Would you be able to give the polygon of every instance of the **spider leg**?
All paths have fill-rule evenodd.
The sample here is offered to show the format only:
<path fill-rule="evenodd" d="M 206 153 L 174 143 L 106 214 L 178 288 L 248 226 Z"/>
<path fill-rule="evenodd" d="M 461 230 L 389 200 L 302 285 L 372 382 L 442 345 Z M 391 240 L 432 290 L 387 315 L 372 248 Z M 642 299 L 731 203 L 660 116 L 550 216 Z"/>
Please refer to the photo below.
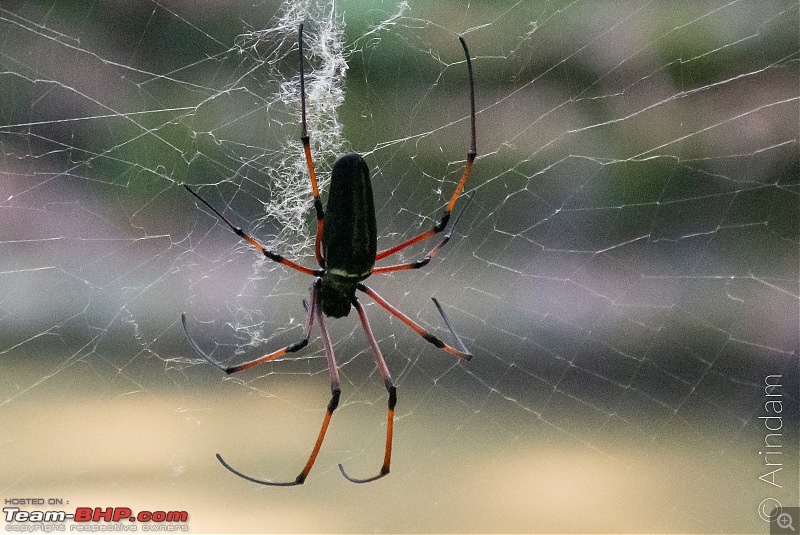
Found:
<path fill-rule="evenodd" d="M 392 381 L 391 376 L 380 349 L 370 327 L 367 317 L 358 299 L 354 298 L 353 304 L 357 311 L 363 328 L 373 352 L 375 363 L 389 395 L 388 402 L 387 430 L 384 461 L 379 473 L 372 477 L 364 479 L 353 478 L 348 475 L 340 463 L 339 468 L 343 476 L 350 481 L 356 483 L 367 483 L 381 478 L 389 474 L 391 458 L 393 431 L 394 411 L 396 404 L 396 389 Z"/>
<path fill-rule="evenodd" d="M 321 271 L 317 270 L 313 270 L 299 265 L 287 259 L 282 256 L 267 249 L 243 231 L 242 228 L 234 225 L 210 204 L 187 185 L 183 183 L 183 187 L 207 207 L 237 235 L 248 242 L 261 252 L 266 257 L 274 261 L 285 265 L 300 272 L 312 275 L 321 275 Z"/>
<path fill-rule="evenodd" d="M 407 263 L 374 268 L 372 274 L 385 273 L 402 270 L 418 269 L 428 264 L 432 258 L 442 247 L 448 243 L 460 219 L 474 196 L 470 196 L 466 204 L 461 211 L 453 224 L 443 238 L 441 242 L 428 252 L 428 254 L 422 259 Z"/>
<path fill-rule="evenodd" d="M 474 88 L 471 59 L 467 45 L 463 37 L 458 36 L 465 53 L 469 77 L 470 97 L 471 143 L 467 156 L 467 161 L 464 172 L 456 188 L 441 217 L 431 229 L 399 245 L 378 253 L 376 257 L 376 261 L 394 254 L 418 242 L 426 239 L 444 230 L 447 226 L 453 208 L 462 191 L 471 170 L 477 154 L 476 145 L 475 108 Z M 447 242 L 446 238 L 440 246 Z"/>
<path fill-rule="evenodd" d="M 261 364 L 278 358 L 288 353 L 296 352 L 307 346 L 314 320 L 314 314 L 316 306 L 316 295 L 321 279 L 317 278 L 313 284 L 311 290 L 312 294 L 311 307 L 306 309 L 308 313 L 306 323 L 304 334 L 304 338 L 299 342 L 290 345 L 263 356 L 235 366 L 228 367 L 224 366 L 205 353 L 191 337 L 188 332 L 185 314 L 181 313 L 181 320 L 185 334 L 190 344 L 196 353 L 215 366 L 229 375 Z"/>
<path fill-rule="evenodd" d="M 472 355 L 452 328 L 441 307 L 435 299 L 433 299 L 449 330 L 460 346 L 458 349 L 449 345 L 430 333 L 386 301 L 373 290 L 362 283 L 359 283 L 357 288 L 368 295 L 381 306 L 408 326 L 427 341 L 437 347 L 466 360 L 471 359 Z"/>
<path fill-rule="evenodd" d="M 301 140 L 303 147 L 311 184 L 317 223 L 317 232 L 315 240 L 315 255 L 320 267 L 324 269 L 325 265 L 324 259 L 322 255 L 321 244 L 323 234 L 324 220 L 324 212 L 322 203 L 320 199 L 319 192 L 310 146 L 310 138 L 307 128 L 307 123 L 305 93 L 304 66 L 303 43 L 303 24 L 301 23 L 298 30 L 298 42 L 300 65 L 301 120 Z"/>
<path fill-rule="evenodd" d="M 313 449 L 306 464 L 296 480 L 296 484 L 302 484 L 313 466 L 322 444 L 332 415 L 338 405 L 340 396 L 340 384 L 338 368 L 334 355 L 332 343 L 326 326 L 321 308 L 317 304 L 316 309 L 316 313 L 321 332 L 325 354 L 328 362 L 328 368 L 330 379 L 332 395 L 327 407 L 325 416 Z"/>
<path fill-rule="evenodd" d="M 328 368 L 330 379 L 332 396 L 327 406 L 326 412 L 316 441 L 312 451 L 303 469 L 294 481 L 284 482 L 276 482 L 258 479 L 247 475 L 235 469 L 218 454 L 217 458 L 223 466 L 236 475 L 242 478 L 255 483 L 272 486 L 293 486 L 303 484 L 314 464 L 323 442 L 333 413 L 338 405 L 340 397 L 340 384 L 338 368 L 335 358 L 331 341 L 318 300 L 317 284 L 315 284 L 309 315 L 309 325 L 311 325 L 311 314 L 315 315 L 320 327 L 325 353 L 328 363 Z"/>

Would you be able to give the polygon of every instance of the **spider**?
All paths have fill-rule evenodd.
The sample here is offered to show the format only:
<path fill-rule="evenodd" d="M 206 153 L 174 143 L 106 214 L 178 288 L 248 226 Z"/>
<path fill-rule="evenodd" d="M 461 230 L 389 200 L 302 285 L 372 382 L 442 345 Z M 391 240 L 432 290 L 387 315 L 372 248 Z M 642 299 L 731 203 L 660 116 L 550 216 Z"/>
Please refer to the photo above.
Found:
<path fill-rule="evenodd" d="M 338 405 L 341 391 L 338 369 L 325 321 L 325 316 L 336 318 L 347 316 L 353 306 L 356 310 L 372 351 L 377 369 L 388 393 L 388 414 L 384 461 L 378 475 L 362 479 L 349 476 L 340 463 L 339 468 L 344 478 L 355 483 L 365 483 L 382 478 L 390 472 L 394 414 L 397 399 L 395 386 L 356 292 L 364 293 L 433 345 L 468 361 L 472 356 L 453 329 L 438 301 L 432 299 L 459 348 L 447 344 L 421 327 L 362 282 L 373 274 L 421 268 L 449 241 L 453 228 L 421 260 L 375 268 L 376 262 L 443 231 L 447 228 L 451 212 L 462 191 L 476 156 L 474 88 L 470 55 L 465 40 L 459 36 L 465 55 L 469 79 L 470 99 L 471 143 L 464 172 L 441 217 L 432 228 L 401 244 L 377 253 L 376 219 L 369 170 L 363 158 L 356 153 L 339 157 L 333 165 L 329 197 L 325 210 L 321 202 L 312 159 L 306 117 L 303 41 L 303 23 L 298 28 L 298 44 L 300 60 L 301 138 L 310 179 L 317 224 L 315 255 L 320 269 L 310 269 L 293 262 L 266 248 L 230 221 L 187 185 L 182 185 L 236 234 L 249 243 L 269 259 L 314 277 L 310 290 L 310 300 L 304 303 L 307 313 L 303 340 L 237 366 L 226 367 L 207 355 L 189 335 L 185 314 L 181 314 L 181 321 L 189 343 L 198 355 L 226 373 L 231 374 L 262 364 L 306 347 L 315 321 L 319 324 L 330 377 L 331 397 L 314 447 L 304 467 L 294 481 L 276 482 L 254 478 L 235 469 L 216 453 L 218 461 L 232 473 L 246 480 L 263 485 L 292 486 L 304 483 L 317 458 L 333 413 Z"/>

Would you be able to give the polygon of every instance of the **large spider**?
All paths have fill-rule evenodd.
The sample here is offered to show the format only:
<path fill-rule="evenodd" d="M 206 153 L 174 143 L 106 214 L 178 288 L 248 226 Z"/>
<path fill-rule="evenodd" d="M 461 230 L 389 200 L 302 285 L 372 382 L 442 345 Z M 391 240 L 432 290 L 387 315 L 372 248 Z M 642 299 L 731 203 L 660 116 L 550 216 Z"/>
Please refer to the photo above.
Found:
<path fill-rule="evenodd" d="M 458 348 L 450 346 L 424 329 L 390 304 L 362 282 L 372 274 L 420 268 L 428 264 L 431 259 L 449 240 L 452 230 L 422 259 L 412 262 L 375 268 L 374 263 L 439 233 L 447 227 L 453 207 L 461 193 L 476 156 L 475 111 L 472 69 L 468 48 L 463 38 L 459 38 L 465 54 L 469 78 L 470 97 L 471 143 L 464 172 L 441 217 L 431 229 L 401 244 L 377 253 L 376 219 L 369 170 L 364 160 L 358 153 L 340 156 L 333 165 L 328 203 L 324 211 L 320 198 L 311 155 L 306 119 L 303 42 L 303 24 L 298 29 L 302 128 L 301 138 L 310 177 L 317 222 L 315 254 L 320 269 L 312 269 L 301 266 L 264 247 L 225 217 L 184 183 L 185 188 L 237 234 L 270 259 L 296 270 L 313 276 L 304 335 L 301 341 L 245 363 L 230 367 L 225 367 L 204 353 L 188 333 L 185 314 L 180 315 L 189 342 L 196 353 L 229 375 L 303 349 L 308 343 L 314 320 L 318 322 L 328 364 L 332 394 L 316 442 L 305 466 L 293 482 L 274 482 L 253 478 L 233 468 L 217 453 L 217 458 L 223 466 L 238 476 L 253 482 L 266 485 L 289 486 L 302 484 L 312 468 L 324 439 L 332 415 L 338 404 L 340 396 L 340 380 L 331 342 L 325 323 L 325 316 L 337 318 L 348 315 L 352 305 L 356 310 L 372 350 L 377 368 L 388 393 L 388 419 L 384 461 L 379 473 L 372 477 L 361 479 L 350 477 L 339 464 L 343 476 L 351 482 L 362 483 L 373 481 L 388 475 L 390 468 L 396 389 L 361 304 L 356 296 L 356 290 L 363 292 L 433 345 L 466 360 L 472 356 L 454 331 L 437 300 L 432 298 L 447 327 L 457 342 Z"/>

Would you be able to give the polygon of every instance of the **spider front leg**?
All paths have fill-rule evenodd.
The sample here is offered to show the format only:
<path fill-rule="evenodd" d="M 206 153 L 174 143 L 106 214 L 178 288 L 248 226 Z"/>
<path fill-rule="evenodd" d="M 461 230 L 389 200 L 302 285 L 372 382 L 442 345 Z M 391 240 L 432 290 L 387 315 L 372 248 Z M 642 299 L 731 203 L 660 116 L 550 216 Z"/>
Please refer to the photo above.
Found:
<path fill-rule="evenodd" d="M 453 208 L 463 189 L 472 167 L 477 154 L 476 141 L 474 82 L 470 54 L 466 43 L 462 36 L 458 36 L 464 51 L 468 70 L 470 98 L 471 143 L 467 155 L 467 160 L 464 172 L 451 198 L 443 212 L 441 217 L 431 229 L 399 245 L 378 253 L 376 257 L 376 261 L 392 255 L 410 246 L 433 236 L 441 232 L 447 227 Z M 375 270 L 374 273 L 393 271 L 399 269 L 412 269 L 419 266 L 402 267 L 388 266 L 390 267 Z M 430 257 L 448 241 L 449 235 L 427 256 Z M 423 266 L 428 262 L 424 261 Z"/>
<path fill-rule="evenodd" d="M 321 268 L 325 269 L 325 262 L 323 257 L 321 244 L 324 226 L 324 212 L 322 203 L 320 199 L 319 192 L 310 146 L 310 138 L 307 127 L 307 122 L 305 92 L 304 64 L 303 45 L 303 24 L 301 23 L 298 30 L 298 44 L 300 64 L 300 85 L 301 107 L 301 140 L 303 147 L 311 184 L 317 223 L 317 232 L 315 240 L 315 255 L 318 263 Z"/>

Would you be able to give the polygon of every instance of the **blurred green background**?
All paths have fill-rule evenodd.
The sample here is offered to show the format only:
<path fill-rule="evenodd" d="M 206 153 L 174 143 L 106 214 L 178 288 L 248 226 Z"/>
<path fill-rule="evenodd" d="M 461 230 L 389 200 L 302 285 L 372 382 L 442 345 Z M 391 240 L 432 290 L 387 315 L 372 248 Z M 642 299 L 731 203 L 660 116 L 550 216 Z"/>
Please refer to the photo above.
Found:
<path fill-rule="evenodd" d="M 762 513 L 798 503 L 798 147 L 798 7 L 796 2 L 337 2 L 333 20 L 342 21 L 346 69 L 329 71 L 317 38 L 330 20 L 330 3 L 121 1 L 5 2 L 0 7 L 0 460 L 1 497 L 59 497 L 76 506 L 188 511 L 191 532 L 768 532 Z M 225 362 L 238 362 L 300 339 L 309 279 L 260 260 L 178 186 L 185 181 L 270 246 L 305 265 L 313 264 L 297 109 L 295 27 L 306 20 L 308 83 L 321 82 L 309 105 L 331 105 L 309 124 L 322 177 L 340 151 L 359 151 L 372 167 L 381 248 L 409 239 L 436 220 L 463 170 L 468 140 L 466 75 L 457 35 L 469 42 L 475 73 L 479 157 L 456 212 L 464 211 L 449 246 L 424 270 L 369 279 L 381 295 L 445 339 L 448 335 L 429 299 L 434 294 L 475 356 L 468 364 L 436 350 L 374 304 L 366 308 L 399 390 L 392 474 L 370 485 L 352 485 L 339 476 L 337 462 L 359 477 L 375 473 L 382 461 L 386 403 L 365 338 L 354 318 L 329 322 L 342 374 L 343 398 L 308 483 L 292 489 L 263 488 L 231 476 L 213 459 L 216 451 L 245 473 L 268 479 L 293 480 L 308 456 L 329 396 L 326 363 L 317 334 L 305 352 L 228 378 L 195 358 L 179 326 L 184 311 L 201 346 Z M 765 377 L 781 374 L 782 417 L 779 487 L 765 483 Z M 343 82 L 341 106 L 325 88 L 331 79 Z M 281 181 L 293 168 L 302 186 Z M 425 254 L 423 246 L 401 256 L 408 261 Z"/>

